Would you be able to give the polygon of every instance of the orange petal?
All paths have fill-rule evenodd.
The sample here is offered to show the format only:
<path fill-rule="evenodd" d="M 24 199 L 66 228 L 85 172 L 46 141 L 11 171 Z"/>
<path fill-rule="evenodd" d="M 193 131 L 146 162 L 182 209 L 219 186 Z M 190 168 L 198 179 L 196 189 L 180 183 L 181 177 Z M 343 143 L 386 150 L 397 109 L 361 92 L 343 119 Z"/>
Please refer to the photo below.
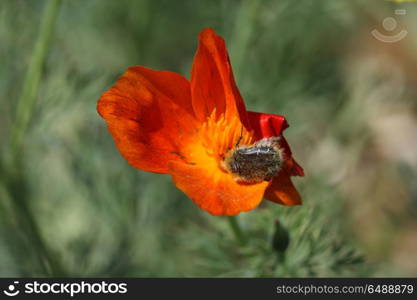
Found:
<path fill-rule="evenodd" d="M 205 121 L 211 114 L 215 108 L 218 116 L 225 113 L 227 119 L 239 115 L 243 124 L 248 128 L 248 124 L 245 105 L 236 85 L 234 80 L 231 66 L 224 40 L 220 36 L 216 35 L 213 29 L 209 28 L 202 31 L 199 36 L 199 42 L 198 49 L 193 64 L 191 76 L 191 85 L 192 103 L 195 114 L 200 121 Z"/>
<path fill-rule="evenodd" d="M 191 102 L 189 82 L 183 77 L 173 72 L 152 70 L 141 66 L 130 67 L 113 87 L 103 94 L 99 100 L 97 108 L 100 115 L 104 118 L 120 152 L 133 167 L 151 172 L 168 173 L 168 160 L 181 160 L 180 145 L 192 135 L 196 125 L 193 115 Z"/>
<path fill-rule="evenodd" d="M 206 167 L 178 162 L 170 162 L 170 171 L 176 186 L 194 201 L 201 209 L 205 210 L 214 215 L 235 215 L 241 212 L 254 209 L 261 201 L 266 188 L 269 183 L 265 182 L 257 184 L 249 185 L 239 184 L 228 174 L 222 172 L 216 168 Z"/>
<path fill-rule="evenodd" d="M 287 174 L 285 170 L 280 172 L 278 176 L 273 178 L 271 185 L 267 189 L 265 193 L 265 198 L 276 203 L 288 206 L 299 205 L 301 204 L 301 198 L 298 192 L 294 186 L 288 174 Z"/>

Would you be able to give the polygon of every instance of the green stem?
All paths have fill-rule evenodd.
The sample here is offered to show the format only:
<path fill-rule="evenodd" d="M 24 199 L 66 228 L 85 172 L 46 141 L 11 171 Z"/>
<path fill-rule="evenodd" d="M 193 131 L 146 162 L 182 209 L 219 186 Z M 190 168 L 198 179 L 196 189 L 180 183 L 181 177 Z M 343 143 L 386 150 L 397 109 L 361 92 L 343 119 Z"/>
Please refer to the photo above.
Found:
<path fill-rule="evenodd" d="M 13 200 L 11 202 L 16 213 L 19 218 L 18 223 L 22 225 L 21 229 L 35 246 L 36 256 L 42 269 L 43 275 L 61 276 L 65 273 L 46 243 L 40 231 L 39 225 L 36 220 L 30 208 L 30 200 L 25 190 L 26 181 L 22 147 L 31 117 L 33 113 L 38 92 L 43 73 L 43 69 L 49 49 L 51 39 L 62 0 L 48 0 L 42 16 L 39 32 L 23 83 L 22 92 L 18 101 L 16 111 L 16 117 L 11 130 L 11 139 L 10 148 L 11 160 L 10 181 L 8 184 L 9 193 Z"/>
<path fill-rule="evenodd" d="M 239 224 L 236 216 L 229 216 L 228 219 L 229 224 L 236 238 L 242 246 L 245 246 L 247 243 L 247 238 L 245 234 L 242 230 Z"/>
<path fill-rule="evenodd" d="M 42 71 L 47 55 L 54 27 L 59 11 L 61 0 L 49 0 L 43 14 L 38 37 L 32 54 L 24 81 L 22 91 L 17 105 L 15 122 L 12 129 L 11 138 L 11 152 L 14 161 L 21 151 L 24 135 L 27 129 L 35 104 L 36 97 L 38 93 L 40 82 L 42 75 Z"/>

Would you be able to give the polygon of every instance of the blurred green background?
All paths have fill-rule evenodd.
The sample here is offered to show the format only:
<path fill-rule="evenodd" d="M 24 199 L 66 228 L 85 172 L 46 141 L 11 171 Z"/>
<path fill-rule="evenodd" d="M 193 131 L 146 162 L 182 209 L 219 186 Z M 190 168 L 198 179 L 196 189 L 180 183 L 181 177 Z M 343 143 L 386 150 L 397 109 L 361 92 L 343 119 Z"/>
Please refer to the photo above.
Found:
<path fill-rule="evenodd" d="M 69 1 L 1 0 L 0 9 L 0 276 L 135 276 L 139 277 L 190 276 L 417 276 L 417 3 L 393 3 L 385 1 L 313 0 L 150 1 L 73 0 Z M 199 32 L 206 27 L 212 27 L 226 39 L 238 85 L 250 110 L 284 114 L 292 126 L 285 132 L 296 158 L 306 171 L 306 177 L 294 179 L 305 203 L 299 207 L 285 207 L 264 201 L 258 209 L 240 215 L 238 219 L 250 242 L 242 247 L 236 240 L 225 217 L 214 217 L 200 210 L 175 187 L 168 175 L 150 174 L 131 168 L 119 154 L 102 120 L 96 112 L 96 101 L 130 65 L 138 65 L 179 72 L 188 78 Z M 277 220 L 289 231 L 290 245 L 285 254 L 277 254 L 271 246 Z M 375 29 L 390 37 L 406 29 L 409 35 L 395 43 L 387 43 L 376 39 L 370 32 Z M 395 14 L 396 9 L 406 9 L 406 15 Z"/>

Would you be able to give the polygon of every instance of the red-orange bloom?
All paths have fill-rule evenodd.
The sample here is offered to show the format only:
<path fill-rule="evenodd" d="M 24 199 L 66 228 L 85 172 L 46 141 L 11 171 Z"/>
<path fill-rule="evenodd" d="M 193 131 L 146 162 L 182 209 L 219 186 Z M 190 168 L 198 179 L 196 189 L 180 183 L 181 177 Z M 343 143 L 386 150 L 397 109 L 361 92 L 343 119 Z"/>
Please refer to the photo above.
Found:
<path fill-rule="evenodd" d="M 290 178 L 295 175 L 303 176 L 303 170 L 292 157 L 289 146 L 281 132 L 289 126 L 283 116 L 246 111 L 245 105 L 233 78 L 232 70 L 224 40 L 211 29 L 205 29 L 200 33 L 198 49 L 193 63 L 190 81 L 178 74 L 167 71 L 158 71 L 139 66 L 129 68 L 116 84 L 101 96 L 98 102 L 98 112 L 105 120 L 118 148 L 123 156 L 133 167 L 150 172 L 171 174 L 176 186 L 192 199 L 201 208 L 214 215 L 233 215 L 255 208 L 264 197 L 274 202 L 285 205 L 294 205 L 301 204 L 301 199 Z"/>

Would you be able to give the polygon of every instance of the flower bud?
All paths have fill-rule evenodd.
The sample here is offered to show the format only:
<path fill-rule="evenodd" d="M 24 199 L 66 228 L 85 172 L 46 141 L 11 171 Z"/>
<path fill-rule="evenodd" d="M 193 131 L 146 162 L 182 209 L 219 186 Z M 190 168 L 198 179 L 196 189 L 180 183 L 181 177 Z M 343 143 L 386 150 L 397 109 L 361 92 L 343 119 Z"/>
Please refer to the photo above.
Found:
<path fill-rule="evenodd" d="M 277 253 L 281 254 L 285 253 L 285 252 L 289 245 L 290 239 L 289 234 L 286 228 L 277 220 L 275 223 L 275 229 L 272 240 L 272 247 Z"/>

